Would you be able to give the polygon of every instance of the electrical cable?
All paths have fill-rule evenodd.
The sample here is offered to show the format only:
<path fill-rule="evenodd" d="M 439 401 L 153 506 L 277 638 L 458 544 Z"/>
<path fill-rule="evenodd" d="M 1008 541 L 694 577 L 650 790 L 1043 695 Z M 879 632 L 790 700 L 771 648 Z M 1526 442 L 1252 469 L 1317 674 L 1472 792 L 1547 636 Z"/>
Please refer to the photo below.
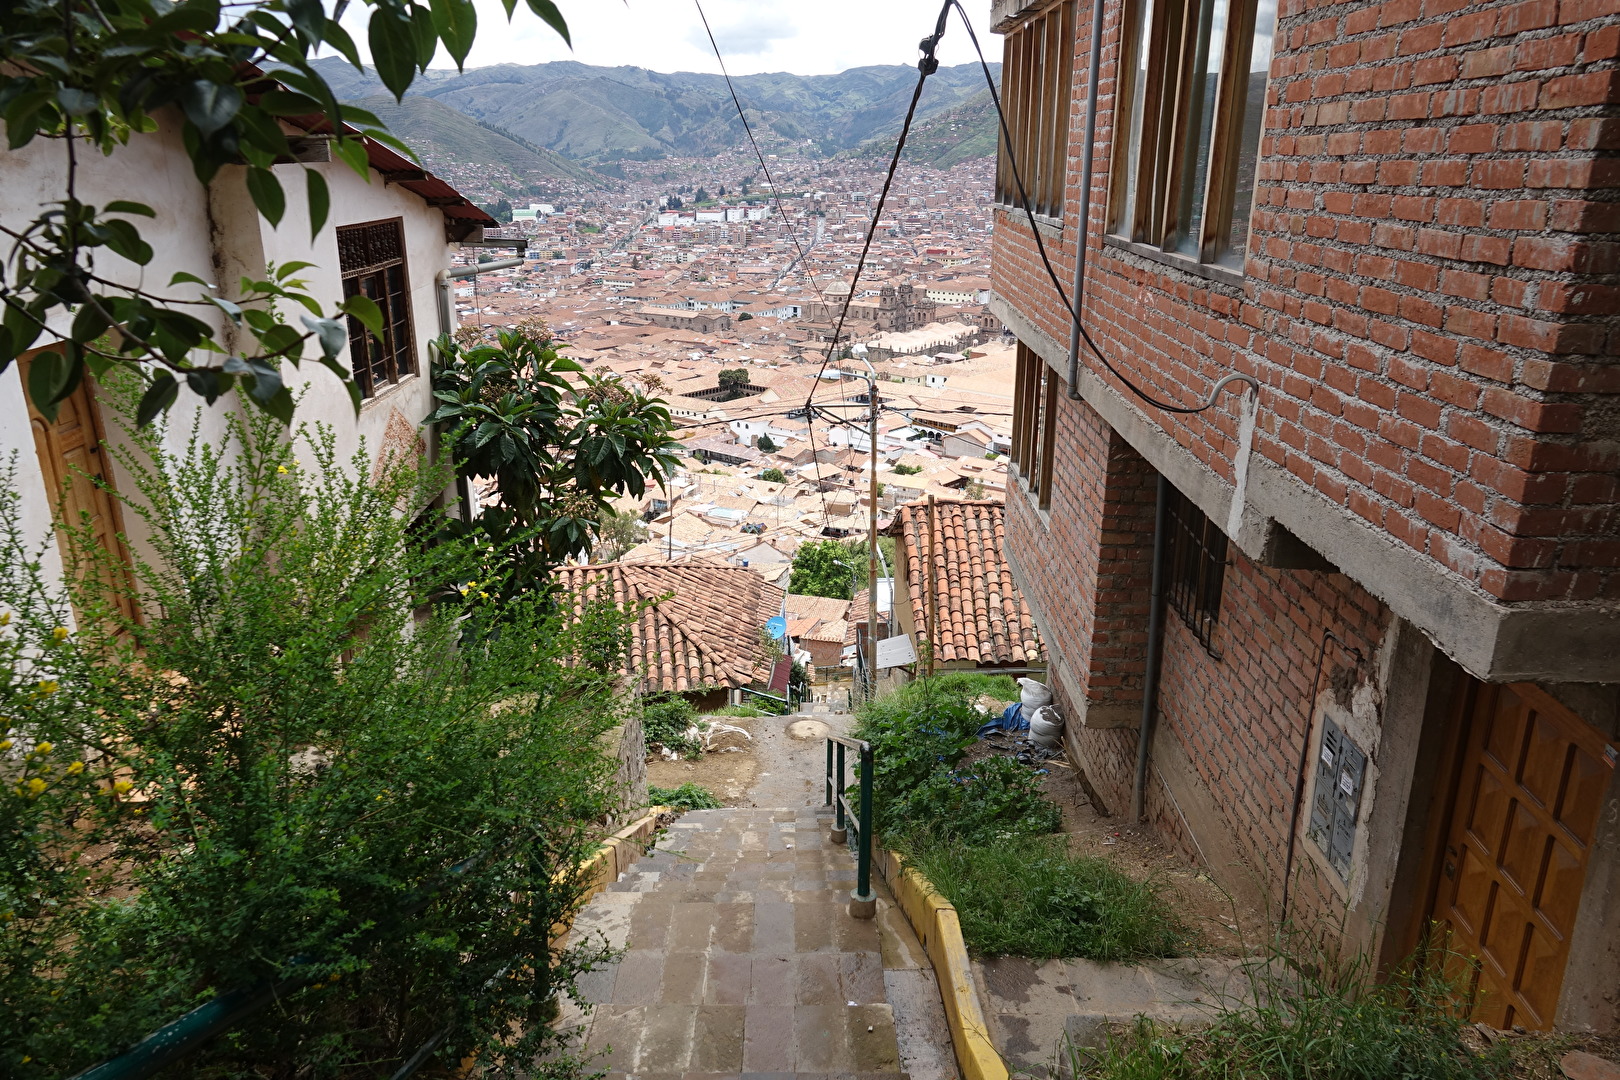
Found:
<path fill-rule="evenodd" d="M 945 0 L 947 9 L 955 7 L 978 57 L 998 119 L 1009 168 L 1043 266 L 1063 306 L 1069 314 L 1086 344 L 1108 371 L 1139 399 L 1163 411 L 1179 414 L 1197 414 L 1212 408 L 1222 390 L 1231 382 L 1246 382 L 1259 392 L 1259 383 L 1251 376 L 1239 373 L 1229 374 L 1215 383 L 1206 402 L 1199 406 L 1181 406 L 1162 401 L 1139 387 L 1113 364 L 1091 337 L 1081 318 L 1079 304 L 1082 294 L 1077 294 L 1075 304 L 1071 302 L 1051 262 L 1031 207 L 1029 198 L 1012 149 L 1013 141 L 996 86 L 968 15 L 959 0 Z M 1077 243 L 1085 243 L 1087 223 L 1081 222 Z M 1090 177 L 1084 177 L 1081 182 L 1090 183 Z"/>
<path fill-rule="evenodd" d="M 809 267 L 804 248 L 800 245 L 797 232 L 782 203 L 776 184 L 763 155 L 758 145 L 737 94 L 700 0 L 693 0 L 697 9 L 743 127 L 766 179 L 771 187 L 772 197 L 785 224 L 798 257 L 799 263 L 810 286 L 825 305 L 826 299 Z"/>

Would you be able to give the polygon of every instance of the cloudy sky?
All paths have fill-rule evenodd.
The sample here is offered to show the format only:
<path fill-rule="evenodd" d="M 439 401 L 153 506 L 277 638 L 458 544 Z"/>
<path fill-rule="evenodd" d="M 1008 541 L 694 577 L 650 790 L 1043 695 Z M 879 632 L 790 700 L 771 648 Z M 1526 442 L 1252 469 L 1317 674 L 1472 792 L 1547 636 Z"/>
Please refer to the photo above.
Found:
<path fill-rule="evenodd" d="M 914 64 L 918 57 L 917 42 L 932 31 L 941 0 L 704 0 L 704 7 L 732 75 L 784 71 L 799 74 L 824 74 L 874 64 Z M 519 0 L 515 16 L 508 26 L 500 0 L 478 0 L 479 32 L 468 67 L 505 63 L 532 64 L 568 58 L 595 65 L 634 65 L 660 71 L 719 71 L 692 0 L 556 0 L 571 26 L 572 51 Z M 944 65 L 965 63 L 975 58 L 958 16 L 953 13 L 939 57 Z M 987 35 L 988 0 L 967 0 L 988 59 L 1000 60 L 1000 39 Z M 434 66 L 452 66 L 442 51 Z M 364 32 L 358 32 L 355 41 L 364 49 Z"/>

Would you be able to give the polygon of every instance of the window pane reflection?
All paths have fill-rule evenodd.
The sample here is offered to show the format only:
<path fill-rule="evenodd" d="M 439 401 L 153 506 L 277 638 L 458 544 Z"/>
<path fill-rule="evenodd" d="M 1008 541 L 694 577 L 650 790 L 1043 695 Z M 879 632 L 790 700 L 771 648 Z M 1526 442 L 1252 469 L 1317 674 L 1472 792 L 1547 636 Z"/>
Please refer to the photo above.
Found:
<path fill-rule="evenodd" d="M 1273 42 L 1277 13 L 1276 0 L 1258 0 L 1245 92 L 1241 102 L 1242 111 L 1230 232 L 1217 257 L 1218 262 L 1241 270 L 1245 260 L 1256 178 L 1268 73 L 1274 47 Z"/>
<path fill-rule="evenodd" d="M 1152 24 L 1154 0 L 1140 0 L 1132 6 L 1132 24 L 1127 39 L 1130 43 L 1131 63 L 1127 73 L 1130 84 L 1126 90 L 1129 102 L 1122 193 L 1112 231 L 1135 239 L 1135 222 L 1142 131 L 1150 38 L 1148 29 Z"/>
<path fill-rule="evenodd" d="M 1217 86 L 1226 31 L 1228 0 L 1203 0 L 1199 7 L 1187 87 L 1189 106 L 1181 159 L 1181 171 L 1175 231 L 1171 247 L 1182 253 L 1197 256 L 1203 213 L 1217 98 Z"/>

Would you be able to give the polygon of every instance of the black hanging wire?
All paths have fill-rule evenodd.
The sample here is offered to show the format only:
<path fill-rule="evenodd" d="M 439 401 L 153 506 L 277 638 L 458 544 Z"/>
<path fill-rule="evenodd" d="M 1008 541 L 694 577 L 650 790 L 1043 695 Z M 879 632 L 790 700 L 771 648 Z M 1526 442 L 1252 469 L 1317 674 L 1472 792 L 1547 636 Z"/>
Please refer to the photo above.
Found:
<path fill-rule="evenodd" d="M 994 80 L 968 15 L 959 0 L 945 0 L 947 10 L 952 7 L 956 9 L 977 55 L 997 114 L 1007 161 L 1026 217 L 1043 266 L 1049 279 L 1083 340 L 1104 366 L 1134 395 L 1148 404 L 1167 412 L 1179 414 L 1197 414 L 1214 407 L 1221 388 L 1233 380 L 1249 381 L 1258 390 L 1258 385 L 1247 375 L 1232 375 L 1219 380 L 1213 387 L 1208 401 L 1199 406 L 1181 406 L 1163 401 L 1141 388 L 1112 363 L 1091 337 L 1081 318 L 1078 295 L 1072 304 L 1051 262 L 1032 210 L 1030 200 L 1019 170 L 1007 121 Z M 1086 244 L 1088 222 L 1080 222 L 1077 243 Z M 1080 182 L 1090 184 L 1091 177 L 1083 177 Z M 943 33 L 944 18 L 942 14 L 939 33 Z"/>
<path fill-rule="evenodd" d="M 795 248 L 799 263 L 808 282 L 821 300 L 825 303 L 825 297 L 809 267 L 804 248 L 800 244 L 797 232 L 782 203 L 774 178 L 758 145 L 737 94 L 700 0 L 693 0 L 698 12 L 745 132 L 763 173 L 771 188 L 772 198 L 784 223 L 788 229 L 788 235 Z"/>

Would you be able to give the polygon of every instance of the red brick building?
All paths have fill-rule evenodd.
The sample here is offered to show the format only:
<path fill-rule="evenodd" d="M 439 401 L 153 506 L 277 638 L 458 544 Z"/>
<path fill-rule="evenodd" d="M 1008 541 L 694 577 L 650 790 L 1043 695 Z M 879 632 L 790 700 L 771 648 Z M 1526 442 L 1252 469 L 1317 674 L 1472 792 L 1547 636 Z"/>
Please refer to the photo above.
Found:
<path fill-rule="evenodd" d="M 1496 1026 L 1620 1029 L 1620 503 L 1620 322 L 1620 9 L 1613 0 L 1401 0 L 1337 3 L 1324 0 L 997 0 L 991 22 L 1005 36 L 1004 97 L 1013 135 L 998 172 L 992 310 L 1021 341 L 1007 556 L 1042 633 L 1071 749 L 1107 811 L 1127 817 L 1136 809 L 1236 892 L 1344 932 L 1388 965 L 1411 952 L 1431 920 L 1451 929 L 1453 947 L 1477 958 L 1477 1016 Z M 1036 234 L 1071 297 L 1083 249 L 1083 323 L 1118 375 L 1071 335 L 1072 321 L 1041 263 Z M 1162 606 L 1156 656 L 1151 607 L 1157 530 Z M 1241 374 L 1204 412 L 1172 412 L 1204 405 L 1220 377 Z M 1011 169 L 1015 161 L 1036 220 L 1033 235 Z"/>

